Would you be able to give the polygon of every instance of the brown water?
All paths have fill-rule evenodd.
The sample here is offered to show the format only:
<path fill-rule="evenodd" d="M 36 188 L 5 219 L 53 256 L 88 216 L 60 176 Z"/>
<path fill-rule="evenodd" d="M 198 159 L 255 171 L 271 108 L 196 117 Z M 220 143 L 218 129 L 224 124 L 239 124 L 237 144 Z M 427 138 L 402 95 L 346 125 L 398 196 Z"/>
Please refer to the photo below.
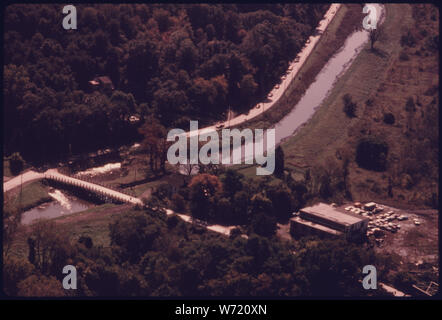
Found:
<path fill-rule="evenodd" d="M 275 125 L 276 143 L 277 145 L 285 138 L 290 136 L 305 123 L 309 120 L 316 110 L 325 99 L 337 80 L 350 66 L 358 54 L 363 48 L 368 39 L 368 31 L 356 31 L 348 37 L 343 47 L 330 59 L 317 76 L 315 80 L 310 86 L 291 112 L 278 123 Z"/>
<path fill-rule="evenodd" d="M 63 193 L 59 190 L 54 190 L 56 191 L 48 193 L 55 199 L 53 201 L 31 209 L 23 213 L 22 216 L 21 223 L 25 225 L 29 224 L 34 223 L 39 219 L 50 219 L 86 210 L 90 207 L 84 202 Z"/>

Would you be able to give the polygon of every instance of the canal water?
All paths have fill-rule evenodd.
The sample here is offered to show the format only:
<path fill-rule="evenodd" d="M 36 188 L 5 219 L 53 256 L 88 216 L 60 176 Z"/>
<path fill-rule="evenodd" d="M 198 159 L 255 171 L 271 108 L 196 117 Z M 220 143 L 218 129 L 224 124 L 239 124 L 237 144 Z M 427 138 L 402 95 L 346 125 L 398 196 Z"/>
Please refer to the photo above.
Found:
<path fill-rule="evenodd" d="M 348 36 L 343 46 L 330 59 L 318 74 L 315 80 L 308 88 L 297 104 L 293 107 L 291 112 L 287 115 L 274 126 L 275 130 L 275 144 L 277 145 L 293 135 L 310 119 L 331 91 L 338 79 L 346 72 L 360 52 L 364 49 L 365 45 L 369 40 L 369 32 L 364 29 L 353 32 Z M 250 159 L 254 157 L 253 148 L 246 148 L 247 144 L 242 146 L 242 159 Z M 379 19 L 378 26 L 382 23 L 385 17 L 385 10 L 383 6 L 379 4 L 373 4 L 376 8 Z M 252 151 L 246 153 L 247 149 Z"/>
<path fill-rule="evenodd" d="M 317 109 L 328 95 L 338 79 L 346 72 L 360 52 L 364 49 L 365 45 L 369 40 L 369 32 L 363 29 L 354 32 L 348 36 L 343 46 L 329 60 L 319 73 L 312 84 L 308 88 L 297 104 L 293 106 L 292 111 L 275 125 L 275 144 L 277 145 L 293 135 L 311 118 Z M 254 147 L 246 143 L 241 146 L 241 155 L 242 163 L 254 159 Z M 379 4 L 373 4 L 376 8 L 379 19 L 378 26 L 382 23 L 385 17 L 385 10 L 383 6 Z M 178 171 L 182 174 L 187 174 L 187 166 L 181 165 Z M 198 166 L 192 169 L 192 174 L 198 173 Z M 230 156 L 232 161 L 233 149 Z M 264 141 L 264 150 L 265 150 L 266 141 Z"/>
<path fill-rule="evenodd" d="M 87 202 L 77 199 L 57 189 L 56 189 L 48 193 L 53 199 L 53 201 L 41 205 L 33 208 L 23 213 L 22 216 L 21 223 L 25 225 L 31 224 L 35 222 L 39 219 L 50 219 L 55 218 L 74 213 L 86 210 L 91 206 Z"/>

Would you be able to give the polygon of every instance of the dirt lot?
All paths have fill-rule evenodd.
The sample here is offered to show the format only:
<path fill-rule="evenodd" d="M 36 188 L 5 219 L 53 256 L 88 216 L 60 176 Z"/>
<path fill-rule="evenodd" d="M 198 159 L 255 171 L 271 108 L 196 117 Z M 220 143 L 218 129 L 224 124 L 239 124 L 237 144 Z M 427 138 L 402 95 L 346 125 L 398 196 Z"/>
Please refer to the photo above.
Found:
<path fill-rule="evenodd" d="M 439 228 L 439 215 L 437 210 L 404 210 L 381 204 L 384 208 L 382 212 L 372 216 L 372 222 L 381 215 L 387 212 L 391 211 L 398 216 L 403 215 L 408 216 L 407 220 L 398 221 L 397 219 L 391 220 L 392 223 L 401 225 L 397 232 L 383 231 L 385 235 L 380 238 L 382 243 L 377 246 L 374 235 L 369 236 L 369 242 L 374 245 L 376 253 L 385 257 L 391 257 L 394 262 L 388 271 L 387 279 L 393 282 L 394 276 L 400 272 L 404 272 L 413 278 L 413 283 L 421 288 L 425 289 L 431 281 L 438 282 L 439 262 L 438 236 Z M 415 218 L 420 224 L 416 225 L 414 221 Z"/>
<path fill-rule="evenodd" d="M 420 262 L 438 265 L 438 214 L 437 210 L 425 210 L 407 211 L 398 209 L 391 207 L 385 206 L 384 211 L 394 211 L 396 214 L 408 216 L 408 220 L 399 221 L 395 220 L 392 222 L 400 224 L 401 228 L 395 233 L 385 231 L 385 235 L 382 239 L 384 240 L 382 244 L 376 247 L 376 252 L 393 253 L 398 255 L 402 258 L 404 263 L 407 262 L 415 264 Z M 415 225 L 414 219 L 418 219 L 421 225 Z M 374 239 L 374 236 L 369 237 Z"/>

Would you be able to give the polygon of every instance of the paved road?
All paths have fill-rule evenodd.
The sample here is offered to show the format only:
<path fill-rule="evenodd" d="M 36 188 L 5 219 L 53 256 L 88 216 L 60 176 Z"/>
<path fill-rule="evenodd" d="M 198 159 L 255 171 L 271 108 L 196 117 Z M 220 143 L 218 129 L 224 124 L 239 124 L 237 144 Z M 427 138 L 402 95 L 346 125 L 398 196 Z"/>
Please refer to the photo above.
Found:
<path fill-rule="evenodd" d="M 272 95 L 267 102 L 262 102 L 258 104 L 249 111 L 248 114 L 243 114 L 224 122 L 220 122 L 215 125 L 188 132 L 186 132 L 186 136 L 189 137 L 206 133 L 216 130 L 217 126 L 221 125 L 225 128 L 229 127 L 233 127 L 252 119 L 266 111 L 275 105 L 275 104 L 284 93 L 290 83 L 296 76 L 316 45 L 329 24 L 336 14 L 341 5 L 342 4 L 332 4 L 324 16 L 323 20 L 321 20 L 317 28 L 318 33 L 314 36 L 310 36 L 301 52 L 298 55 L 299 59 L 296 63 L 296 59 L 290 63 L 287 77 L 278 85 L 274 87 L 270 94 Z"/>
<path fill-rule="evenodd" d="M 40 173 L 30 170 L 7 181 L 7 182 L 3 183 L 3 191 L 6 192 L 16 187 L 20 186 L 21 182 L 23 184 L 27 182 L 44 178 L 44 174 Z"/>

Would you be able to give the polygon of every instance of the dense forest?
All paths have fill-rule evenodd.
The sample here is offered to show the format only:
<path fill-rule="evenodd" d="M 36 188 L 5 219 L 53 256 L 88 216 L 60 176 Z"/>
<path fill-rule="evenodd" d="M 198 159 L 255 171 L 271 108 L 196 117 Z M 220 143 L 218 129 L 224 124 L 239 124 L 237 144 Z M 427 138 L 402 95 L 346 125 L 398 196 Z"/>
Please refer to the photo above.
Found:
<path fill-rule="evenodd" d="M 20 152 L 26 160 L 47 159 L 70 152 L 76 153 L 101 147 L 121 144 L 137 137 L 137 122 L 128 121 L 132 115 L 140 118 L 142 123 L 146 116 L 153 115 L 166 127 L 187 127 L 189 119 L 208 123 L 225 117 L 228 107 L 237 112 L 246 110 L 265 95 L 279 80 L 308 37 L 312 34 L 328 6 L 324 4 L 243 5 L 231 4 L 152 5 L 140 4 L 108 5 L 77 5 L 77 30 L 65 30 L 62 26 L 63 14 L 61 5 L 23 5 L 9 5 L 5 11 L 4 81 L 5 153 Z M 113 91 L 94 90 L 89 87 L 89 81 L 100 76 L 110 77 L 114 87 Z"/>
<path fill-rule="evenodd" d="M 363 276 L 361 267 L 376 261 L 387 268 L 378 268 L 378 275 L 381 279 L 388 268 L 388 259 L 374 256 L 373 251 L 344 241 L 320 241 L 314 238 L 305 238 L 294 246 L 290 246 L 273 237 L 263 237 L 253 233 L 246 239 L 237 235 L 229 238 L 210 232 L 199 226 L 186 223 L 176 216 L 167 217 L 163 212 L 135 209 L 120 214 L 109 224 L 110 246 L 97 245 L 90 237 L 84 236 L 69 239 L 67 227 L 51 221 L 41 221 L 34 225 L 27 239 L 29 253 L 27 259 L 17 259 L 12 256 L 5 259 L 3 276 L 5 293 L 14 296 L 185 296 L 191 297 L 204 296 L 344 296 L 363 296 L 383 293 L 364 290 L 358 281 Z M 78 290 L 62 290 L 61 281 L 64 276 L 60 271 L 65 264 L 76 265 L 78 274 Z"/>

